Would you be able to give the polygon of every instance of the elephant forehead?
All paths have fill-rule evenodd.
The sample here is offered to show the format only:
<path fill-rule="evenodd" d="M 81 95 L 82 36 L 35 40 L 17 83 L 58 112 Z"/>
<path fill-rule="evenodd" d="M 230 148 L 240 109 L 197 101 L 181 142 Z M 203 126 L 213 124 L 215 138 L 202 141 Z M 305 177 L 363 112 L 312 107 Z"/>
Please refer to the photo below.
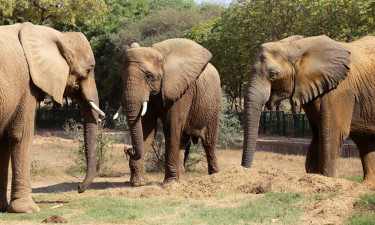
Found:
<path fill-rule="evenodd" d="M 133 62 L 139 62 L 152 61 L 158 58 L 159 58 L 159 56 L 158 52 L 157 52 L 151 48 L 147 47 L 148 48 L 142 47 L 134 49 L 132 49 L 128 50 L 125 54 L 124 57 L 124 61 Z"/>

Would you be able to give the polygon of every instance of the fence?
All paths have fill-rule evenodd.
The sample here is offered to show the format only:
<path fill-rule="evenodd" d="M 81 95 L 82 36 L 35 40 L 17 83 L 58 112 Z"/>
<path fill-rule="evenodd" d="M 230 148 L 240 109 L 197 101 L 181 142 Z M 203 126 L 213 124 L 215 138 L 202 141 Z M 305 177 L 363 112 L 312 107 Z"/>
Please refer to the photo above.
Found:
<path fill-rule="evenodd" d="M 261 115 L 259 129 L 259 133 L 273 135 L 288 136 L 303 137 L 310 136 L 311 134 L 310 126 L 307 118 L 305 114 L 287 114 L 282 111 L 264 111 Z"/>
<path fill-rule="evenodd" d="M 287 114 L 282 111 L 264 111 L 261 115 L 259 129 L 259 133 L 264 134 L 286 136 L 292 136 L 301 137 L 310 136 L 310 129 L 308 121 L 305 114 Z M 36 110 L 36 126 L 40 128 L 62 128 L 66 122 L 70 119 L 72 119 L 78 122 L 82 122 L 81 113 L 79 109 L 70 109 L 48 110 L 38 109 L 40 110 Z M 105 111 L 106 115 L 106 127 L 111 128 L 116 128 L 115 122 L 112 118 L 116 111 L 112 110 Z M 123 115 L 117 123 L 118 124 L 125 123 L 125 118 Z M 242 125 L 242 113 L 236 113 L 237 117 L 241 122 Z"/>

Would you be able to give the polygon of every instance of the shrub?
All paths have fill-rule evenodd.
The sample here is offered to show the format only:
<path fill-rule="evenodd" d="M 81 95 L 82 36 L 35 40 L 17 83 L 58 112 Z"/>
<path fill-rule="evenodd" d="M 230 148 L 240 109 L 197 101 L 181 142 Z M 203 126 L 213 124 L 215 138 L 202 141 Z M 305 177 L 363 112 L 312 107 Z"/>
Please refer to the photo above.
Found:
<path fill-rule="evenodd" d="M 79 144 L 78 148 L 72 149 L 72 157 L 75 163 L 74 168 L 70 168 L 67 173 L 73 174 L 78 173 L 82 173 L 86 171 L 86 164 L 85 149 L 83 133 L 83 128 L 82 124 L 78 123 L 73 120 L 68 120 L 64 127 L 65 131 L 67 132 L 70 137 L 78 140 Z M 112 145 L 114 142 L 114 138 L 108 133 L 108 129 L 104 128 L 105 124 L 105 120 L 98 123 L 97 148 L 97 169 L 96 167 L 97 172 L 106 173 L 109 171 L 107 166 L 108 160 L 107 153 L 112 149 Z"/>

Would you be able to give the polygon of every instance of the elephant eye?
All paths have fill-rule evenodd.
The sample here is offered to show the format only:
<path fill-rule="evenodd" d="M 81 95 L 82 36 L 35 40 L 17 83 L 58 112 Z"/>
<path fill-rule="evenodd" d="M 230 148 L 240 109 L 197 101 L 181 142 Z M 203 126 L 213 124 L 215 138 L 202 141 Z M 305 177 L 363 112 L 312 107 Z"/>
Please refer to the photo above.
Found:
<path fill-rule="evenodd" d="M 275 79 L 278 74 L 277 72 L 272 71 L 270 72 L 269 73 L 269 77 L 271 80 Z"/>
<path fill-rule="evenodd" d="M 88 74 L 90 74 L 93 68 L 91 67 L 87 69 L 86 72 Z"/>
<path fill-rule="evenodd" d="M 146 75 L 147 80 L 154 81 L 155 79 L 155 78 L 153 74 L 149 72 L 147 72 Z"/>

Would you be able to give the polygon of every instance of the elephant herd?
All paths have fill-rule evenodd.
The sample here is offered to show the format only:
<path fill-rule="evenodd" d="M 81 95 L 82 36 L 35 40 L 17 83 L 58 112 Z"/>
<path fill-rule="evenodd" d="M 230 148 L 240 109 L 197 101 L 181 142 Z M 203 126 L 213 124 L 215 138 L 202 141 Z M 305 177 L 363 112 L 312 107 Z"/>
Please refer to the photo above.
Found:
<path fill-rule="evenodd" d="M 365 183 L 375 186 L 375 37 L 367 36 L 351 43 L 341 43 L 324 36 L 306 37 L 292 36 L 283 40 L 261 44 L 255 56 L 246 87 L 244 106 L 244 142 L 242 166 L 251 168 L 257 139 L 260 114 L 265 105 L 270 110 L 283 99 L 290 99 L 293 104 L 299 105 L 304 109 L 312 130 L 312 140 L 308 150 L 305 167 L 307 173 L 317 173 L 332 177 L 337 176 L 337 163 L 344 140 L 350 137 L 358 147 L 362 163 Z M 0 27 L 0 212 L 28 213 L 40 210 L 31 197 L 30 164 L 36 102 L 44 99 L 46 95 L 52 96 L 55 102 L 61 105 L 63 94 L 75 98 L 80 104 L 84 125 L 84 138 L 87 167 L 85 179 L 77 190 L 83 193 L 93 180 L 96 172 L 96 139 L 98 116 L 106 116 L 98 107 L 99 103 L 94 77 L 95 58 L 89 43 L 84 35 L 78 32 L 60 32 L 51 28 L 24 23 Z M 209 62 L 213 55 L 208 50 L 191 40 L 176 38 L 157 43 L 150 47 L 142 47 L 135 43 L 125 53 L 120 71 L 123 87 L 121 105 L 115 117 L 124 112 L 129 126 L 132 148 L 127 150 L 131 175 L 130 182 L 132 186 L 141 186 L 147 183 L 143 164 L 146 152 L 153 142 L 157 131 L 157 119 L 161 119 L 165 141 L 165 182 L 179 182 L 180 150 L 186 150 L 200 139 L 206 154 L 209 174 L 219 172 L 216 153 L 222 97 L 219 73 Z M 9 161 L 11 161 L 12 175 L 10 203 L 7 198 L 7 189 Z"/>

